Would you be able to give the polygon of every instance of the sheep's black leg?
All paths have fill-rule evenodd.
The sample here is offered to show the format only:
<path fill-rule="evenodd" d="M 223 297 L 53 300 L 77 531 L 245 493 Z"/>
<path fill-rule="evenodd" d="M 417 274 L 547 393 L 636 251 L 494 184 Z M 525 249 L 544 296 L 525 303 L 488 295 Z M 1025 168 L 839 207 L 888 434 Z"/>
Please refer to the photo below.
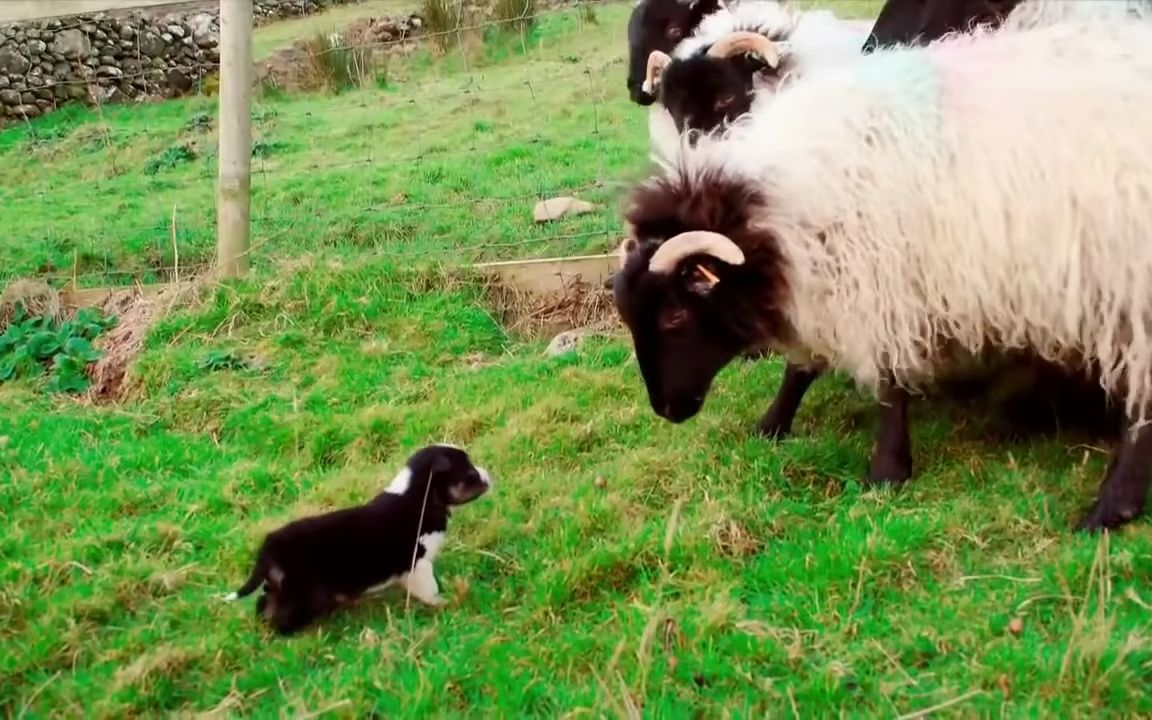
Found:
<path fill-rule="evenodd" d="M 908 415 L 910 396 L 908 392 L 890 380 L 884 384 L 880 400 L 882 408 L 877 431 L 876 441 L 871 458 L 868 479 L 869 484 L 891 483 L 902 484 L 911 477 L 912 467 Z"/>
<path fill-rule="evenodd" d="M 1098 492 L 1097 500 L 1078 523 L 1078 529 L 1090 532 L 1116 529 L 1139 517 L 1144 511 L 1152 475 L 1152 425 L 1144 425 L 1124 433 L 1120 444 L 1114 452 Z"/>
<path fill-rule="evenodd" d="M 822 372 L 821 368 L 811 369 L 789 363 L 785 367 L 784 375 L 776 396 L 769 408 L 758 423 L 758 433 L 772 439 L 780 439 L 790 434 L 792 424 L 801 401 L 809 388 Z"/>

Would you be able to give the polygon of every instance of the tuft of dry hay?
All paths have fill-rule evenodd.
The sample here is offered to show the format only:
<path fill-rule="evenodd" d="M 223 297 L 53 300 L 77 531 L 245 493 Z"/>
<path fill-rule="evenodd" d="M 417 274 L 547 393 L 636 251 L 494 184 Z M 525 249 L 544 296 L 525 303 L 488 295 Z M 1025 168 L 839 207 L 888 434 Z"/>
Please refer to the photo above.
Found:
<path fill-rule="evenodd" d="M 548 337 L 567 330 L 578 329 L 605 331 L 618 329 L 619 322 L 610 291 L 573 277 L 561 291 L 542 295 L 517 288 L 494 277 L 486 285 L 487 300 L 495 310 L 499 321 L 509 332 L 534 337 Z"/>
<path fill-rule="evenodd" d="M 100 358 L 88 366 L 87 370 L 91 385 L 88 397 L 94 401 L 117 399 L 126 388 L 124 383 L 130 363 L 141 350 L 145 336 L 160 307 L 157 299 L 144 296 L 136 287 L 128 290 L 111 292 L 99 307 L 104 314 L 117 316 L 118 323 L 99 337 L 94 345 L 104 352 Z"/>
<path fill-rule="evenodd" d="M 15 279 L 0 294 L 0 333 L 8 326 L 19 307 L 23 307 L 27 315 L 31 317 L 49 316 L 58 323 L 63 317 L 63 304 L 59 292 L 44 282 L 31 279 Z"/>
<path fill-rule="evenodd" d="M 130 365 L 142 348 L 147 333 L 153 323 L 171 310 L 182 300 L 186 300 L 207 286 L 207 277 L 196 281 L 169 286 L 154 294 L 145 293 L 139 286 L 110 292 L 98 307 L 104 314 L 117 316 L 117 324 L 98 337 L 94 345 L 103 352 L 102 357 L 88 366 L 87 371 L 91 384 L 88 395 L 93 402 L 118 400 L 127 392 L 131 385 L 129 373 Z"/>

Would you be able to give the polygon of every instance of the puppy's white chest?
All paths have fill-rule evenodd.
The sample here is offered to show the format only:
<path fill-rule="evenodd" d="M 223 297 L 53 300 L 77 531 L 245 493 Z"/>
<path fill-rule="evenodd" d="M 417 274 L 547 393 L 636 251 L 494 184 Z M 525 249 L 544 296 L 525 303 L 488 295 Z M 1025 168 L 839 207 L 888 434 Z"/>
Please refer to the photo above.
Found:
<path fill-rule="evenodd" d="M 431 563 L 435 559 L 445 543 L 446 537 L 444 531 L 437 531 L 422 535 L 418 541 L 424 549 L 424 559 Z"/>

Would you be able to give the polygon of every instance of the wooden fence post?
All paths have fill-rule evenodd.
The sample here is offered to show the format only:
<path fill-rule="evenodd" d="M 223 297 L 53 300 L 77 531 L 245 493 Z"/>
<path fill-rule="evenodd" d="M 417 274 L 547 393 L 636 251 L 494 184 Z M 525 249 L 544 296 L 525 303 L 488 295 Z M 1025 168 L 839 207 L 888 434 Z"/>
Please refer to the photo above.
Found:
<path fill-rule="evenodd" d="M 250 228 L 252 52 L 253 0 L 220 0 L 220 40 L 219 131 L 217 209 L 218 250 L 217 269 L 221 277 L 237 277 L 247 273 L 249 266 Z"/>

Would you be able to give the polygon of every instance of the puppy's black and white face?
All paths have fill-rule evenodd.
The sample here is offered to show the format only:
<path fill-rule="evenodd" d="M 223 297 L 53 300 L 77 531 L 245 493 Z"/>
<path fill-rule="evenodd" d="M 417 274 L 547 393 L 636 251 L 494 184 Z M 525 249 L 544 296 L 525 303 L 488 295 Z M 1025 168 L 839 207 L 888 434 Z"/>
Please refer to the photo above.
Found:
<path fill-rule="evenodd" d="M 429 500 L 447 506 L 461 505 L 473 501 L 489 490 L 492 484 L 491 477 L 485 469 L 474 465 L 465 451 L 453 445 L 439 444 L 425 447 L 413 454 L 405 466 L 388 487 L 385 492 L 395 495 L 411 496 L 421 499 L 427 496 Z"/>

